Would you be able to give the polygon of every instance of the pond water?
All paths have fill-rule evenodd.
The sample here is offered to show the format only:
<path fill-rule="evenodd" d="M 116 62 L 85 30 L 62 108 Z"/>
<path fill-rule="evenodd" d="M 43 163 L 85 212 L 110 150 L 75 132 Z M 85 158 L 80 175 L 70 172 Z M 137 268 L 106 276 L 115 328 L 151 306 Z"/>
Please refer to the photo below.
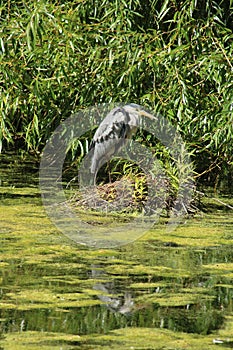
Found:
<path fill-rule="evenodd" d="M 1 215 L 0 236 L 0 280 L 1 286 L 0 313 L 0 348 L 5 350 L 90 349 L 226 349 L 233 348 L 233 214 L 231 209 L 213 199 L 204 200 L 205 204 L 204 211 L 187 220 L 174 231 L 165 234 L 162 222 L 156 225 L 145 235 L 133 243 L 114 249 L 89 249 L 74 243 L 57 230 L 47 216 L 42 204 L 38 182 L 38 165 L 34 159 L 1 155 L 0 176 Z M 232 206 L 233 200 L 229 197 L 219 199 Z"/>

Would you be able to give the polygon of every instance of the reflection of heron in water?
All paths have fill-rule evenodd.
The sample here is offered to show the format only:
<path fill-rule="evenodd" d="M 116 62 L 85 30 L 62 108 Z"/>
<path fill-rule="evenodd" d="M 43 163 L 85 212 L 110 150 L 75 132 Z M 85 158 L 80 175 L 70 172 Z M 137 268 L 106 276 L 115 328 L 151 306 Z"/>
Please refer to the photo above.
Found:
<path fill-rule="evenodd" d="M 134 303 L 131 295 L 129 292 L 125 292 L 124 296 L 120 297 L 111 293 L 110 294 L 111 286 L 101 283 L 99 283 L 94 286 L 94 289 L 103 292 L 103 294 L 99 295 L 99 299 L 105 303 L 106 305 L 111 311 L 118 312 L 125 315 L 130 315 L 133 309 Z"/>
<path fill-rule="evenodd" d="M 93 289 L 100 291 L 103 294 L 98 295 L 99 299 L 104 302 L 107 307 L 112 311 L 114 312 L 118 312 L 121 314 L 125 315 L 129 315 L 133 312 L 134 306 L 134 301 L 133 301 L 131 293 L 127 291 L 121 296 L 120 296 L 116 293 L 116 289 L 114 281 L 110 281 L 112 282 L 108 282 L 102 283 L 103 282 L 98 282 L 94 285 Z M 105 274 L 104 270 L 102 270 L 100 266 L 94 265 L 92 267 L 92 276 L 93 278 L 97 278 L 101 277 Z"/>
<path fill-rule="evenodd" d="M 122 107 L 117 107 L 110 111 L 105 118 L 100 124 L 94 135 L 93 139 L 90 146 L 90 149 L 94 149 L 91 165 L 91 173 L 94 174 L 94 183 L 96 183 L 96 176 L 99 168 L 107 161 L 118 151 L 122 148 L 125 143 L 131 136 L 136 131 L 140 124 L 140 119 L 142 116 L 147 117 L 151 119 L 156 119 L 153 115 L 144 110 L 141 106 L 131 103 L 133 104 L 128 104 Z"/>

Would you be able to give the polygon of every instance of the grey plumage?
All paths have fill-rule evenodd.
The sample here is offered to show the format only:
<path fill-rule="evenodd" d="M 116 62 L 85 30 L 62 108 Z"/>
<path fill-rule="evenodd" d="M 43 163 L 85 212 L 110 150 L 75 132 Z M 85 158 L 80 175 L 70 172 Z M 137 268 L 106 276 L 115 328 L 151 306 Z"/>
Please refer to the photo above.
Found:
<path fill-rule="evenodd" d="M 93 139 L 90 146 L 90 149 L 94 149 L 92 158 L 91 167 L 91 173 L 94 174 L 94 180 L 99 168 L 115 154 L 125 143 L 127 138 L 130 138 L 132 134 L 136 131 L 140 124 L 140 117 L 145 116 L 151 119 L 156 119 L 153 115 L 147 112 L 140 106 L 136 104 L 129 104 L 122 107 L 117 107 L 110 111 L 104 119 L 100 124 L 94 135 Z"/>

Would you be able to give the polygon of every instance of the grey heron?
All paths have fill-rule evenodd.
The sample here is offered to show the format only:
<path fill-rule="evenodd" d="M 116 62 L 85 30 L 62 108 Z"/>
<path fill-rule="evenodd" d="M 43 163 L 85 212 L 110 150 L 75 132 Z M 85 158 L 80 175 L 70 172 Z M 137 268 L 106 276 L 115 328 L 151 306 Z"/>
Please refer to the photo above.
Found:
<path fill-rule="evenodd" d="M 99 168 L 107 161 L 118 151 L 123 147 L 127 139 L 131 137 L 133 133 L 135 133 L 140 124 L 140 120 L 141 116 L 150 118 L 151 119 L 156 119 L 153 115 L 146 111 L 142 106 L 135 104 L 131 103 L 126 105 L 122 107 L 117 107 L 110 111 L 104 119 L 100 124 L 96 131 L 94 135 L 90 146 L 90 150 L 93 149 L 93 154 L 91 162 L 91 173 L 94 174 L 94 184 L 96 184 L 96 176 Z"/>

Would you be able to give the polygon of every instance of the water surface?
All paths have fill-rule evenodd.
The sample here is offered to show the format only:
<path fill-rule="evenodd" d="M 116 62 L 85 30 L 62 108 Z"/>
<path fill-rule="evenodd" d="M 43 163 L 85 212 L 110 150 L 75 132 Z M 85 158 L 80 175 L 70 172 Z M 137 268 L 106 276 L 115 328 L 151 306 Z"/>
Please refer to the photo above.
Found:
<path fill-rule="evenodd" d="M 153 228 L 139 240 L 117 249 L 106 249 L 92 250 L 74 243 L 57 230 L 49 220 L 41 203 L 40 192 L 38 188 L 38 163 L 29 158 L 9 157 L 2 155 L 0 174 L 1 217 L 0 234 L 0 279 L 1 285 L 0 314 L 0 350 L 69 349 L 217 349 L 233 349 L 233 222 L 232 211 L 214 200 L 206 199 L 204 211 L 188 219 L 173 232 L 167 233 L 162 222 Z M 233 200 L 229 197 L 220 199 L 233 206 Z"/>

